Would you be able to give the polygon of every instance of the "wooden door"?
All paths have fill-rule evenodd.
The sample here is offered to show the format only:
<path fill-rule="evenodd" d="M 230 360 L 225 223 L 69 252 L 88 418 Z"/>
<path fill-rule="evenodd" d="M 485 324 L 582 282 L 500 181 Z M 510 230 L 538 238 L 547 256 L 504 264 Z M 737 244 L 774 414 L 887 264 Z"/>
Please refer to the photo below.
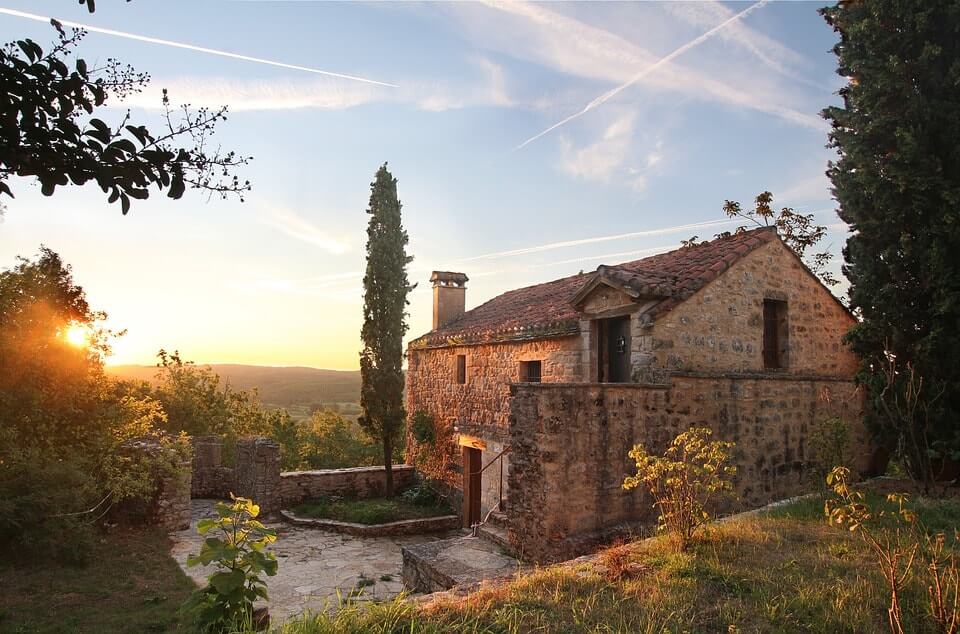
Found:
<path fill-rule="evenodd" d="M 629 316 L 598 320 L 598 346 L 597 350 L 598 368 L 598 382 L 604 382 L 621 383 L 630 381 L 632 369 L 630 359 L 630 320 Z"/>
<path fill-rule="evenodd" d="M 463 468 L 463 526 L 468 528 L 481 521 L 481 484 L 482 454 L 481 450 L 473 447 L 462 446 Z"/>

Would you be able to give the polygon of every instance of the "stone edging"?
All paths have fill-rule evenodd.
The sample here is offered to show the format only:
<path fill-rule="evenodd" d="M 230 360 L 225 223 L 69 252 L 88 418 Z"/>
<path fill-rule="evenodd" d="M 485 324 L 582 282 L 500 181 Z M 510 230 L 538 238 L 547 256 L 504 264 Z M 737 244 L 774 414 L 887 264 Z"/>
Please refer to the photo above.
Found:
<path fill-rule="evenodd" d="M 407 520 L 403 520 L 381 524 L 368 525 L 327 519 L 305 518 L 296 516 L 293 512 L 281 509 L 280 514 L 284 520 L 294 525 L 331 531 L 363 537 L 372 537 L 415 534 L 433 532 L 437 532 L 459 528 L 461 519 L 456 515 L 447 515 Z"/>

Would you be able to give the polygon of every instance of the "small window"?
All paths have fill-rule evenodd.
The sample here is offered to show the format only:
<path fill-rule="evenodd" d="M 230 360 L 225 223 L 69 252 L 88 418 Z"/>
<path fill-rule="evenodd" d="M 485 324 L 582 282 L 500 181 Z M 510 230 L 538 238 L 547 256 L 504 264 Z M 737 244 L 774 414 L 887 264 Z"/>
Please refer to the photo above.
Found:
<path fill-rule="evenodd" d="M 763 303 L 763 335 L 762 346 L 764 369 L 781 369 L 787 367 L 789 329 L 787 315 L 787 302 L 778 300 L 765 299 Z"/>
<path fill-rule="evenodd" d="M 456 360 L 456 368 L 457 384 L 466 384 L 466 355 L 457 355 Z"/>
<path fill-rule="evenodd" d="M 520 363 L 520 378 L 521 382 L 537 383 L 541 382 L 542 363 L 540 360 L 533 360 L 531 361 L 525 361 Z"/>

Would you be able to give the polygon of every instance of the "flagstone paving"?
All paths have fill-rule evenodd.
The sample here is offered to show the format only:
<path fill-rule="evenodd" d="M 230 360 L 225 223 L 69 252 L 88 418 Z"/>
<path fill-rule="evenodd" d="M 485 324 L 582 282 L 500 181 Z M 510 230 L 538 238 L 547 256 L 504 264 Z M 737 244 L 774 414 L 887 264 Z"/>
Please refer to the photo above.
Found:
<path fill-rule="evenodd" d="M 452 537 L 459 532 L 387 537 L 358 537 L 280 523 L 269 525 L 278 530 L 278 540 L 270 549 L 277 557 L 279 564 L 277 576 L 266 578 L 270 600 L 268 604 L 273 622 L 277 623 L 306 611 L 314 612 L 336 610 L 342 598 L 355 594 L 358 600 L 388 600 L 403 592 L 401 547 Z M 203 540 L 196 532 L 198 519 L 214 516 L 214 500 L 192 500 L 191 528 L 171 535 L 173 541 L 172 554 L 183 570 L 200 585 L 213 570 L 212 566 L 187 568 L 187 555 L 198 553 Z"/>

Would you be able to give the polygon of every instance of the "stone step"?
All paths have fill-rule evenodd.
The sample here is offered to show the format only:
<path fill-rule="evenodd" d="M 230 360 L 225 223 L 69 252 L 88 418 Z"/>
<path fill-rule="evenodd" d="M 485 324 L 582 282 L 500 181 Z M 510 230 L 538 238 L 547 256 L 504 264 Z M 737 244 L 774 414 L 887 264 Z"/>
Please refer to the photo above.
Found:
<path fill-rule="evenodd" d="M 508 524 L 507 523 L 507 517 L 505 513 L 499 510 L 497 511 L 493 511 L 490 515 L 487 524 L 492 524 L 497 526 L 506 528 Z"/>
<path fill-rule="evenodd" d="M 430 593 L 449 589 L 455 586 L 467 587 L 485 580 L 509 577 L 520 570 L 521 564 L 515 559 L 503 553 L 502 548 L 482 539 L 466 536 L 402 547 L 404 587 L 410 591 Z"/>
<path fill-rule="evenodd" d="M 478 536 L 483 539 L 499 547 L 507 553 L 512 555 L 512 548 L 510 544 L 506 527 L 497 525 L 489 522 L 480 526 L 478 530 Z"/>

